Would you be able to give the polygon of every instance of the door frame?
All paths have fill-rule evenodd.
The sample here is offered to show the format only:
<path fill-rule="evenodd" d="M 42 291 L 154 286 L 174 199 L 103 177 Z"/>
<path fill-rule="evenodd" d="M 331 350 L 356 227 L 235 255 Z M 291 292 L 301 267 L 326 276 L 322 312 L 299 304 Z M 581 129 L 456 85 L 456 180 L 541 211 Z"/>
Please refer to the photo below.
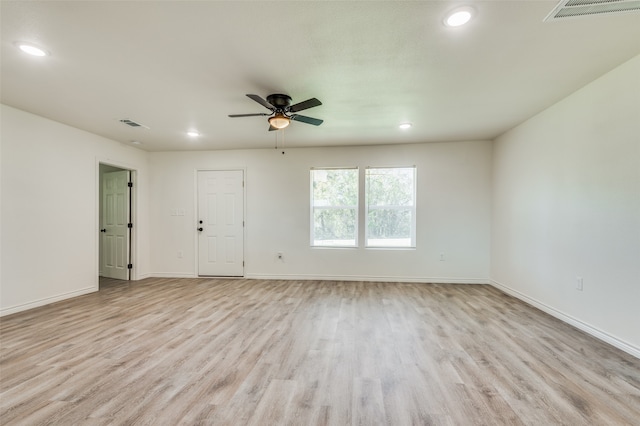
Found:
<path fill-rule="evenodd" d="M 101 237 L 99 232 L 100 218 L 100 205 L 102 194 L 102 189 L 100 183 L 100 164 L 130 171 L 130 181 L 134 183 L 131 192 L 130 214 L 133 225 L 130 232 L 130 261 L 133 266 L 129 273 L 129 281 L 135 281 L 139 279 L 138 259 L 140 259 L 138 251 L 139 246 L 138 241 L 138 229 L 140 222 L 139 218 L 138 199 L 138 169 L 129 164 L 110 159 L 106 159 L 96 158 L 95 166 L 96 170 L 95 183 L 96 190 L 95 205 L 95 227 L 96 236 L 95 243 L 95 283 L 96 289 L 99 289 L 100 260 L 100 249 Z"/>
<path fill-rule="evenodd" d="M 194 169 L 193 177 L 194 187 L 193 221 L 194 249 L 194 276 L 199 278 L 199 261 L 200 255 L 199 251 L 198 226 L 198 212 L 199 203 L 198 180 L 198 172 L 217 171 L 243 171 L 243 220 L 243 246 L 242 255 L 244 264 L 242 277 L 235 277 L 236 278 L 246 277 L 246 269 L 247 263 L 246 254 L 247 232 L 246 221 L 247 213 L 247 171 L 246 167 L 227 167 L 217 168 L 198 168 Z M 229 278 L 235 278 L 233 277 L 226 277 Z"/>

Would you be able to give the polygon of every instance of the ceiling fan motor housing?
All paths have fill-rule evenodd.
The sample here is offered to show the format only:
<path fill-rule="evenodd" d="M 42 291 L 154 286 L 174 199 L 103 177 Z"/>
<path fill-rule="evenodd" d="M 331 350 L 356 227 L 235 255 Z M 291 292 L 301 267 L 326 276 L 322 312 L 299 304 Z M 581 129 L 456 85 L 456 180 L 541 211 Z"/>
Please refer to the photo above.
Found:
<path fill-rule="evenodd" d="M 292 100 L 293 99 L 289 96 L 284 94 L 274 94 L 267 96 L 267 101 L 277 109 L 284 109 L 289 106 Z"/>

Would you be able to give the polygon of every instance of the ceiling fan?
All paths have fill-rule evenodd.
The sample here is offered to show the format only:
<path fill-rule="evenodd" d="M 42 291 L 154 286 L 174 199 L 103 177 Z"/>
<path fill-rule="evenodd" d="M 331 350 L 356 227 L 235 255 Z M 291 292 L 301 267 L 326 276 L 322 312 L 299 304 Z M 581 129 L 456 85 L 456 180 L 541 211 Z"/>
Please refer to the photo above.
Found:
<path fill-rule="evenodd" d="M 268 121 L 270 125 L 268 130 L 271 131 L 283 129 L 289 125 L 291 120 L 313 125 L 318 126 L 323 123 L 323 120 L 302 115 L 296 114 L 296 112 L 322 105 L 318 99 L 312 98 L 305 101 L 290 105 L 292 100 L 290 96 L 283 94 L 272 94 L 268 96 L 266 100 L 257 95 L 251 94 L 247 94 L 246 96 L 270 110 L 272 113 L 233 114 L 228 116 L 234 118 L 240 117 L 261 116 L 269 116 Z"/>

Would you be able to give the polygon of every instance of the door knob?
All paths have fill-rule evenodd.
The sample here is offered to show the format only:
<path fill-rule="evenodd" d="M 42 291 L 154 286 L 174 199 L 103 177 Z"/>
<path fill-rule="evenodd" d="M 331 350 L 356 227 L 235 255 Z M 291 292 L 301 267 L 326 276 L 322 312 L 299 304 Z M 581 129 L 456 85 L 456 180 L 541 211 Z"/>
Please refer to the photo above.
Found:
<path fill-rule="evenodd" d="M 106 233 L 107 230 L 105 229 L 101 229 L 100 232 L 105 233 Z"/>
<path fill-rule="evenodd" d="M 203 228 L 201 227 L 200 226 L 197 230 L 201 232 L 203 231 Z"/>

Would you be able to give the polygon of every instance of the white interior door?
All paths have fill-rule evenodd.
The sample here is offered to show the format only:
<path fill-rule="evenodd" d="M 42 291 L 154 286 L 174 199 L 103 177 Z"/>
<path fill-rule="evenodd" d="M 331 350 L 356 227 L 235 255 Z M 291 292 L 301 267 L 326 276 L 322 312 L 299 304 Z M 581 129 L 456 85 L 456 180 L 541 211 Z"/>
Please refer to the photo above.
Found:
<path fill-rule="evenodd" d="M 128 185 L 130 178 L 130 170 L 104 173 L 102 194 L 103 202 L 103 213 L 101 234 L 102 238 L 103 260 L 102 276 L 125 280 L 129 280 L 129 270 L 130 230 L 128 226 L 130 213 L 130 189 Z"/>
<path fill-rule="evenodd" d="M 198 260 L 198 276 L 244 276 L 243 246 L 244 216 L 244 197 L 243 170 L 234 170 L 232 171 L 198 171 L 198 245 L 199 249 Z"/>

